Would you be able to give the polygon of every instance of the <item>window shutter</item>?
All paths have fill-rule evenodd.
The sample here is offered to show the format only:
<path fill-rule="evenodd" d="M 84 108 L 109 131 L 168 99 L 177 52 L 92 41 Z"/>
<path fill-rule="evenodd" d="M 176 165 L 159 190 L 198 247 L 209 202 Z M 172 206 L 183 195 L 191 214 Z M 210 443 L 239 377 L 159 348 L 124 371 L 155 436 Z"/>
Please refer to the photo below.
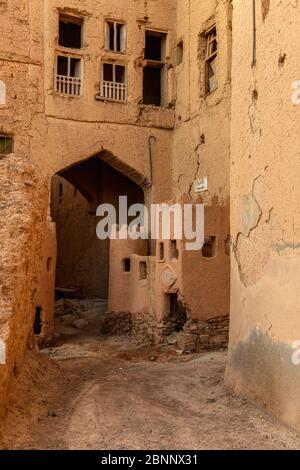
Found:
<path fill-rule="evenodd" d="M 110 28 L 108 23 L 106 20 L 105 25 L 105 47 L 108 51 L 110 48 Z"/>
<path fill-rule="evenodd" d="M 121 52 L 125 52 L 126 50 L 127 34 L 126 25 L 123 25 L 121 28 Z"/>

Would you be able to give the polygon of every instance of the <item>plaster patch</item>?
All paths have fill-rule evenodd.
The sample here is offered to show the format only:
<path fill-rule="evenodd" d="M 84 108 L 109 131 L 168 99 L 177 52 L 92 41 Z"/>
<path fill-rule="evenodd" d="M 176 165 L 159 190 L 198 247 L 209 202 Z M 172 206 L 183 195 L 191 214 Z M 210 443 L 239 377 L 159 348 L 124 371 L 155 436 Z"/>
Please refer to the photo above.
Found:
<path fill-rule="evenodd" d="M 0 340 L 0 364 L 4 365 L 5 363 L 6 365 L 6 345 L 4 341 L 2 340 Z"/>
<path fill-rule="evenodd" d="M 249 194 L 243 196 L 242 201 L 242 213 L 241 217 L 242 229 L 241 231 L 248 237 L 251 231 L 251 230 L 257 226 L 259 222 L 262 212 L 258 204 L 253 195 Z"/>

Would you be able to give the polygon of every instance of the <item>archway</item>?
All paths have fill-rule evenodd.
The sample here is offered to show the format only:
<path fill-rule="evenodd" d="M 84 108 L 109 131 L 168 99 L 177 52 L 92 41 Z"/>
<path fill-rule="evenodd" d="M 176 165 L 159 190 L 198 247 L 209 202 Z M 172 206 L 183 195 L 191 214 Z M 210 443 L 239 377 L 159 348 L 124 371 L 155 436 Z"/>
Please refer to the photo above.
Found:
<path fill-rule="evenodd" d="M 145 184 L 145 180 L 140 177 L 138 173 L 124 165 L 108 153 L 99 156 L 93 157 L 61 171 L 52 178 L 51 214 L 57 228 L 57 235 L 58 247 L 56 287 L 79 289 L 83 295 L 99 296 L 107 299 L 109 255 L 109 241 L 100 241 L 96 236 L 96 207 L 102 203 L 109 203 L 118 208 L 118 197 L 125 194 L 128 198 L 128 204 L 143 203 L 145 198 L 143 188 L 125 174 L 129 172 L 132 177 L 138 178 L 141 184 Z M 112 165 L 113 163 L 120 168 L 116 170 Z"/>
<path fill-rule="evenodd" d="M 98 240 L 96 233 L 96 227 L 99 219 L 96 215 L 96 210 L 100 203 L 108 203 L 114 206 L 118 215 L 119 196 L 127 196 L 128 205 L 145 202 L 145 194 L 149 185 L 147 180 L 132 168 L 125 165 L 108 152 L 104 152 L 60 171 L 52 177 L 51 192 L 51 218 L 56 224 L 57 248 L 56 287 L 55 285 L 56 299 L 98 299 L 104 302 L 108 299 L 109 253 L 110 240 Z"/>

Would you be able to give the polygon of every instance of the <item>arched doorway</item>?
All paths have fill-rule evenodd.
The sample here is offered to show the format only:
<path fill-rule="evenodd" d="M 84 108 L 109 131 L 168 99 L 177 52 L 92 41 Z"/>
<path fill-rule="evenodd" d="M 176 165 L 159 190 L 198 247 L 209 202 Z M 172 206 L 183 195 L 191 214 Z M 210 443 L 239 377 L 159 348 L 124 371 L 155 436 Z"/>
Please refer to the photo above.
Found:
<path fill-rule="evenodd" d="M 129 205 L 137 203 L 144 203 L 145 197 L 143 188 L 124 173 L 131 173 L 131 177 L 134 171 L 123 165 L 124 174 L 112 166 L 113 158 L 106 154 L 102 157 L 96 156 L 81 162 L 57 173 L 52 179 L 51 210 L 52 220 L 56 223 L 58 252 L 57 256 L 56 289 L 77 289 L 84 296 L 95 296 L 107 299 L 108 287 L 109 249 L 109 240 L 99 240 L 96 235 L 96 225 L 99 220 L 96 216 L 96 210 L 99 204 L 104 203 L 112 204 L 118 212 L 118 206 L 119 196 L 127 196 Z"/>
<path fill-rule="evenodd" d="M 79 311 L 83 306 L 88 310 L 91 305 L 99 307 L 99 301 L 105 307 L 108 297 L 110 240 L 99 240 L 96 234 L 96 228 L 100 218 L 96 216 L 96 209 L 102 203 L 111 204 L 115 207 L 118 218 L 119 196 L 127 196 L 128 206 L 138 203 L 143 205 L 147 191 L 147 181 L 137 172 L 106 152 L 98 156 L 92 157 L 60 171 L 52 177 L 51 188 L 51 218 L 56 225 L 57 247 L 57 257 L 55 291 L 56 303 L 55 314 L 63 307 L 62 320 L 68 320 L 72 327 L 84 325 L 80 316 L 76 319 L 76 309 L 79 304 Z"/>

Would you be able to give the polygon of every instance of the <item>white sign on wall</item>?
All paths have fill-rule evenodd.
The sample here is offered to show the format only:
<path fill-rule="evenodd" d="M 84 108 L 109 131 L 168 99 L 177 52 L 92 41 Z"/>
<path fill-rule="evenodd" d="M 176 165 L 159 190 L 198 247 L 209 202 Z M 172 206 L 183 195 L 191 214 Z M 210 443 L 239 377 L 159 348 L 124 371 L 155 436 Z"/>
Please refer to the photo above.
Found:
<path fill-rule="evenodd" d="M 2 105 L 6 105 L 6 87 L 5 83 L 1 80 L 0 81 L 0 106 Z"/>
<path fill-rule="evenodd" d="M 194 182 L 194 190 L 196 193 L 203 192 L 208 190 L 208 177 L 206 176 L 205 178 L 199 179 Z"/>

